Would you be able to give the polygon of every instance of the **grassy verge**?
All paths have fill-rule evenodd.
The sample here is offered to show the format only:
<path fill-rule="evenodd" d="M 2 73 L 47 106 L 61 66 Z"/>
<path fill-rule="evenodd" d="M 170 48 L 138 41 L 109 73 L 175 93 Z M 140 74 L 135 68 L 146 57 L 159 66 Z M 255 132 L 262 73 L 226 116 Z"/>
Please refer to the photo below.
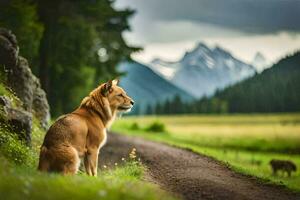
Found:
<path fill-rule="evenodd" d="M 49 174 L 41 173 L 36 170 L 37 166 L 39 149 L 42 143 L 45 131 L 41 130 L 38 120 L 34 118 L 32 133 L 32 147 L 26 147 L 22 142 L 18 140 L 16 134 L 9 131 L 10 130 L 4 123 L 0 127 L 0 199 L 11 200 L 38 200 L 42 199 L 53 200 L 73 199 L 74 200 L 85 199 L 89 200 L 92 199 L 111 200 L 120 199 L 124 200 L 141 199 L 146 200 L 169 199 L 175 199 L 161 190 L 155 185 L 143 181 L 144 167 L 134 158 L 128 159 L 124 164 L 113 169 L 106 169 L 99 172 L 98 177 L 89 177 L 83 172 L 75 176 L 62 176 L 58 174 Z M 13 99 L 16 97 L 8 90 L 0 84 L 0 94 L 8 96 Z M 0 111 L 0 117 L 5 118 L 5 113 Z"/>
<path fill-rule="evenodd" d="M 284 185 L 291 189 L 300 191 L 300 170 L 293 174 L 290 178 L 283 174 L 277 176 L 273 176 L 269 165 L 269 161 L 274 158 L 279 159 L 292 160 L 300 169 L 300 154 L 299 150 L 300 144 L 300 114 L 278 114 L 276 115 L 210 115 L 190 116 L 136 117 L 126 117 L 121 119 L 114 124 L 113 129 L 115 131 L 129 135 L 137 136 L 156 141 L 163 142 L 180 147 L 192 149 L 192 150 L 215 158 L 226 163 L 235 170 L 244 174 L 256 176 L 268 181 L 278 184 Z M 160 130 L 152 129 L 153 124 L 160 124 Z"/>
<path fill-rule="evenodd" d="M 138 161 L 130 159 L 123 166 L 119 166 L 114 169 L 109 169 L 99 172 L 98 177 L 89 177 L 83 172 L 75 176 L 62 176 L 58 174 L 49 174 L 41 173 L 36 170 L 38 155 L 36 151 L 36 146 L 39 142 L 38 138 L 33 139 L 35 145 L 31 148 L 26 147 L 19 141 L 13 137 L 7 142 L 6 147 L 0 148 L 0 196 L 4 199 L 8 200 L 21 199 L 29 200 L 40 199 L 78 199 L 144 199 L 148 200 L 165 199 L 174 199 L 162 191 L 156 186 L 142 180 L 144 169 L 142 165 Z M 13 157 L 20 153 L 17 160 Z M 37 127 L 35 131 L 39 130 Z"/>
<path fill-rule="evenodd" d="M 39 199 L 75 199 L 124 199 L 146 199 L 150 200 L 155 199 L 172 199 L 153 185 L 144 182 L 140 180 L 142 174 L 142 170 L 139 165 L 129 163 L 123 167 L 120 167 L 114 170 L 108 170 L 101 172 L 98 178 L 93 177 L 89 177 L 83 174 L 82 175 L 70 176 L 65 177 L 57 174 L 44 174 L 38 173 L 32 170 L 25 170 L 21 168 L 15 168 L 6 163 L 1 160 L 0 187 L 0 194 L 3 199 L 11 200 L 16 199 L 26 199 L 30 200 Z"/>

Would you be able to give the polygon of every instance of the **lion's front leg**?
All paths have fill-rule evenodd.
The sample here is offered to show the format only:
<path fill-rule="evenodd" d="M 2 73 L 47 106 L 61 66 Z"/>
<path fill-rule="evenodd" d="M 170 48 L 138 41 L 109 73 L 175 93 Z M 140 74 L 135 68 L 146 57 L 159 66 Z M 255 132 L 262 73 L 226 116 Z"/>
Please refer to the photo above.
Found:
<path fill-rule="evenodd" d="M 84 163 L 86 171 L 87 174 L 91 176 L 97 176 L 98 161 L 98 157 L 99 151 L 98 153 L 98 148 L 91 148 L 90 150 L 89 148 L 86 154 L 84 159 Z"/>

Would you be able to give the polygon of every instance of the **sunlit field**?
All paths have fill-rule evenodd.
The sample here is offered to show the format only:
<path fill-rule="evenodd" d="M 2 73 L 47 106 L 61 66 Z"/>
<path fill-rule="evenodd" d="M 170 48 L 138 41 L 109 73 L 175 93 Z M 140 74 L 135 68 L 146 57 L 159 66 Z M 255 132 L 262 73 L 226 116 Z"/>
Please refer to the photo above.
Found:
<path fill-rule="evenodd" d="M 285 174 L 280 174 L 277 176 L 273 176 L 269 165 L 269 161 L 274 158 L 291 160 L 297 164 L 298 168 L 300 168 L 300 114 L 255 114 L 253 115 L 208 115 L 186 116 L 169 116 L 131 117 L 124 117 L 116 122 L 112 128 L 112 130 L 122 133 L 141 136 L 145 138 L 168 143 L 174 145 L 191 149 L 197 152 L 212 156 L 227 164 L 236 170 L 243 173 L 257 176 L 264 179 L 264 181 L 270 181 L 285 185 L 290 188 L 296 190 L 300 190 L 300 170 L 293 174 L 290 178 Z M 161 123 L 162 130 L 152 131 L 148 128 L 155 122 Z"/>

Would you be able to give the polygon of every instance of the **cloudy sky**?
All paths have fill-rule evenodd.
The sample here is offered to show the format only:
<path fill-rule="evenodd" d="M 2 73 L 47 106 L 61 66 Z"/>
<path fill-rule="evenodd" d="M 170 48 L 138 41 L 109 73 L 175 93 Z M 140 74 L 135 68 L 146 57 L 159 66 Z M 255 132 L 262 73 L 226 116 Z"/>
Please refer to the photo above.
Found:
<path fill-rule="evenodd" d="M 295 51 L 300 48 L 300 0 L 117 0 L 115 4 L 115 8 L 128 8 L 136 9 L 137 13 L 130 21 L 132 28 L 132 32 L 126 32 L 124 35 L 129 43 L 135 45 L 143 45 L 144 51 L 133 56 L 137 60 L 146 63 L 158 57 L 168 61 L 175 61 L 181 58 L 185 51 L 192 49 L 199 42 L 203 42 L 212 47 L 218 45 L 230 51 L 235 56 L 250 63 L 257 51 L 262 53 L 270 62 L 274 62 L 284 55 Z"/>

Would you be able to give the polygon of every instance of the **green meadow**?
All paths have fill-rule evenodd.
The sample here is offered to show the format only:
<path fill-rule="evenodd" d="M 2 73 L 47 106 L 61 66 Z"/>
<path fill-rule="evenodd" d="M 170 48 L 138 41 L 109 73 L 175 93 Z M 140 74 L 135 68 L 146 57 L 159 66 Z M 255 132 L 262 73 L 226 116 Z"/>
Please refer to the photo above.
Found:
<path fill-rule="evenodd" d="M 184 148 L 188 148 L 198 153 L 204 154 L 213 157 L 226 164 L 233 169 L 241 173 L 258 177 L 265 181 L 287 186 L 289 189 L 300 191 L 300 114 L 251 114 L 243 115 L 239 114 L 233 115 L 208 115 L 166 116 L 124 117 L 116 121 L 111 130 L 121 133 L 134 136 L 139 136 L 148 139 L 165 143 Z M 273 176 L 269 162 L 273 158 L 278 159 L 290 160 L 296 163 L 299 170 L 290 177 L 285 174 L 279 173 L 277 176 Z"/>

